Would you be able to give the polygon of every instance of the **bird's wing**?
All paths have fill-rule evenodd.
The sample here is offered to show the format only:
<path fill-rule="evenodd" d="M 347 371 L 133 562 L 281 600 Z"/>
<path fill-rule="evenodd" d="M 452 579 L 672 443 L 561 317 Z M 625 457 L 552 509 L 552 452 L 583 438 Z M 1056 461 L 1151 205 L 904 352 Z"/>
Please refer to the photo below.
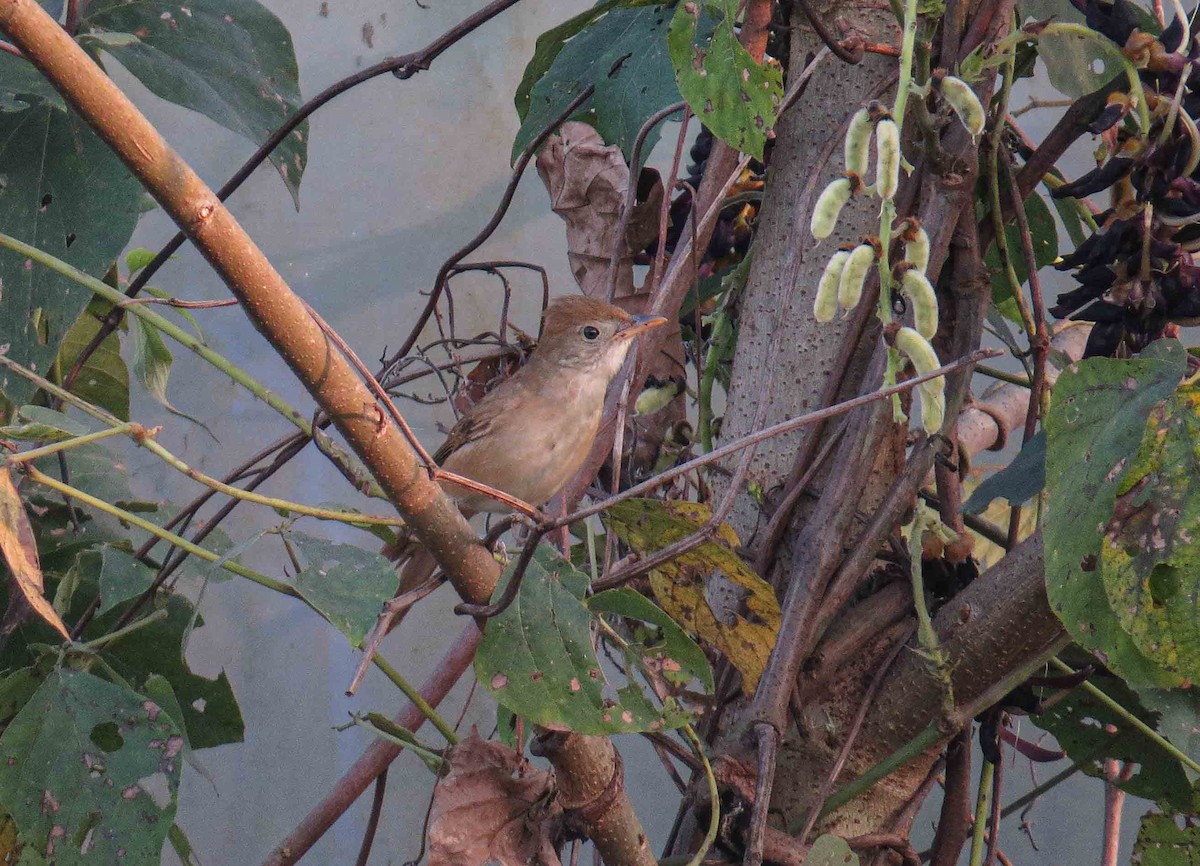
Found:
<path fill-rule="evenodd" d="M 459 419 L 449 432 L 446 439 L 434 454 L 433 459 L 439 466 L 444 465 L 449 456 L 467 444 L 487 435 L 502 408 L 489 394 Z"/>

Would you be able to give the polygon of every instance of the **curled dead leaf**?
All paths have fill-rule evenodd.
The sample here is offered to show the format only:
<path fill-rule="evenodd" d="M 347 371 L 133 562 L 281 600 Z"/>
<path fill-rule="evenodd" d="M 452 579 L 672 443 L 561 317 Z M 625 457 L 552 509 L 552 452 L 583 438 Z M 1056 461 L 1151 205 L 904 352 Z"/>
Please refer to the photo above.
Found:
<path fill-rule="evenodd" d="M 32 527 L 14 482 L 9 468 L 3 466 L 0 470 L 0 549 L 14 582 L 33 609 L 66 639 L 70 639 L 69 630 L 51 604 L 44 596 L 44 584 Z"/>
<path fill-rule="evenodd" d="M 435 788 L 429 821 L 429 866 L 481 866 L 487 862 L 508 866 L 561 866 L 555 847 L 563 814 L 554 797 L 553 776 L 532 767 L 524 757 L 502 743 L 484 740 L 473 732 L 449 752 L 450 770 Z"/>

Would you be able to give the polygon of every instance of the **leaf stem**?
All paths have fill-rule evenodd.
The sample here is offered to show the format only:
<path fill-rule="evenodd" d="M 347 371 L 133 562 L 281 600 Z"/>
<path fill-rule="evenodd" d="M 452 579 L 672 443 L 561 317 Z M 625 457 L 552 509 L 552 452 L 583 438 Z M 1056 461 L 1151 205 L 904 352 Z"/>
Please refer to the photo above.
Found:
<path fill-rule="evenodd" d="M 137 425 L 126 423 L 112 428 L 83 435 L 14 454 L 7 457 L 6 462 L 10 464 L 33 461 L 49 455 L 79 447 L 118 435 L 130 433 Z"/>
<path fill-rule="evenodd" d="M 703 765 L 707 780 L 710 804 L 710 818 L 708 830 L 700 846 L 686 866 L 699 866 L 704 860 L 716 839 L 720 824 L 720 805 L 719 792 L 714 772 L 700 740 L 691 725 L 684 725 L 682 729 L 692 746 L 695 753 Z"/>
<path fill-rule="evenodd" d="M 212 365 L 265 403 L 307 435 L 316 438 L 323 451 L 335 455 L 344 464 L 354 466 L 356 461 L 313 425 L 310 419 L 266 386 L 173 322 L 143 304 L 129 305 L 124 294 L 52 255 L 0 232 L 0 246 L 24 256 L 83 286 L 113 304 L 121 306 L 147 324 L 159 330 Z M 383 494 L 373 485 L 373 495 L 379 497 Z M 359 468 L 358 474 L 366 477 L 367 473 Z"/>
<path fill-rule="evenodd" d="M 103 500 L 45 474 L 33 466 L 28 466 L 25 471 L 31 480 L 135 526 L 208 562 L 216 562 L 222 558 L 219 554 L 201 547 L 135 514 Z M 272 590 L 291 597 L 303 599 L 300 593 L 290 585 L 274 579 L 232 561 L 221 562 L 222 568 Z"/>
<path fill-rule="evenodd" d="M 1161 748 L 1193 772 L 1200 773 L 1200 764 L 1181 750 L 1122 705 L 1086 679 L 1079 687 L 1096 700 L 1115 713 L 1126 722 L 1157 744 Z M 1075 669 L 1055 657 L 1050 659 L 1050 664 L 1063 673 L 1071 674 L 1076 673 Z"/>
<path fill-rule="evenodd" d="M 986 833 L 987 817 L 990 807 L 992 784 L 995 767 L 991 762 L 985 761 L 981 769 L 976 804 L 969 862 L 969 866 L 981 866 L 984 852 L 984 845 Z M 998 828 L 992 828 L 992 834 L 998 832 Z"/>
<path fill-rule="evenodd" d="M 160 609 L 152 612 L 141 619 L 114 631 L 82 644 L 81 648 L 90 651 L 96 651 L 150 624 L 166 618 L 168 614 L 167 609 Z"/>
<path fill-rule="evenodd" d="M 424 698 L 419 691 L 410 684 L 403 675 L 380 656 L 376 654 L 373 659 L 375 664 L 405 695 L 414 706 L 434 725 L 450 745 L 455 745 L 460 741 L 453 729 Z"/>

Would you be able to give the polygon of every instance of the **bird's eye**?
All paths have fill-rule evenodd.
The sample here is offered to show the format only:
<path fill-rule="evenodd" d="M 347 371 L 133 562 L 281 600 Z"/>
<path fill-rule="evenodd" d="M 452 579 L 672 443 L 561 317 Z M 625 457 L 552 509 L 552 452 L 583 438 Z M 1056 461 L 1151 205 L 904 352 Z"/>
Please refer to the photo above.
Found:
<path fill-rule="evenodd" d="M 595 341 L 600 335 L 599 329 L 588 324 L 581 329 L 581 333 L 585 340 L 590 341 Z"/>

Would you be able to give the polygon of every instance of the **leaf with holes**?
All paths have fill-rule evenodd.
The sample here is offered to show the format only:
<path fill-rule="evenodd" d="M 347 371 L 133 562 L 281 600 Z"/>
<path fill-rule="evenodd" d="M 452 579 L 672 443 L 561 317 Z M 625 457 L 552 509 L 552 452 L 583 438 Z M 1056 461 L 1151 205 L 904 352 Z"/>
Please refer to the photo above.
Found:
<path fill-rule="evenodd" d="M 1143 816 L 1133 851 L 1133 862 L 1141 866 L 1200 866 L 1200 827 L 1187 824 L 1183 826 L 1171 816 L 1155 812 L 1150 812 Z"/>
<path fill-rule="evenodd" d="M 666 33 L 672 15 L 669 6 L 624 3 L 603 3 L 573 20 L 582 32 L 557 37 L 559 50 L 542 74 L 537 73 L 546 53 L 536 54 L 525 75 L 533 80 L 513 148 L 513 159 L 590 84 L 595 86 L 594 94 L 577 118 L 594 126 L 606 144 L 619 146 L 627 160 L 631 160 L 634 143 L 641 126 L 653 113 L 681 99 L 667 52 Z M 643 162 L 661 135 L 658 126 L 649 133 L 642 150 Z M 521 91 L 518 92 L 518 107 L 521 112 Z M 537 50 L 542 53 L 542 39 Z"/>
<path fill-rule="evenodd" d="M 58 865 L 95 863 L 158 864 L 166 834 L 174 819 L 184 740 L 180 727 L 155 701 L 85 672 L 61 669 L 51 674 L 0 737 L 0 799 L 17 824 L 22 838 Z"/>
<path fill-rule="evenodd" d="M 125 0 L 95 0 L 88 4 L 80 25 L 80 42 L 86 46 L 109 53 L 158 97 L 198 112 L 258 145 L 300 108 L 298 69 L 290 33 L 280 20 L 256 0 L 190 0 L 185 4 L 156 1 L 132 3 Z M 270 157 L 298 207 L 298 192 L 307 157 L 308 126 L 306 121 L 283 140 Z"/>
<path fill-rule="evenodd" d="M 721 651 L 742 675 L 744 692 L 753 693 L 774 644 L 780 621 L 780 608 L 773 590 L 735 552 L 740 543 L 732 529 L 723 523 L 712 539 L 651 572 L 649 581 L 660 604 L 676 623 Z M 644 557 L 696 532 L 713 516 L 708 506 L 690 502 L 632 499 L 613 506 L 607 513 L 609 527 L 624 542 Z M 721 583 L 713 585 L 730 596 L 715 611 L 711 603 L 707 585 L 719 575 Z"/>
<path fill-rule="evenodd" d="M 1200 613 L 1196 601 L 1200 586 L 1200 501 L 1194 483 L 1200 468 L 1200 387 L 1187 384 L 1151 412 L 1139 453 L 1122 478 L 1112 517 L 1105 528 L 1099 567 L 1110 604 L 1122 627 L 1145 656 L 1174 675 L 1195 682 L 1200 676 Z"/>
<path fill-rule="evenodd" d="M 141 188 L 112 152 L 79 119 L 44 104 L 17 112 L 0 112 L 0 230 L 92 275 L 102 276 L 130 238 L 138 217 Z M 8 356 L 43 376 L 47 373 L 66 334 L 88 304 L 92 294 L 76 282 L 7 249 L 0 249 L 0 345 L 9 344 Z M 34 391 L 34 385 L 8 369 L 0 369 L 0 392 L 13 403 L 25 403 Z"/>
<path fill-rule="evenodd" d="M 632 733 L 678 727 L 694 718 L 669 696 L 660 709 L 653 704 L 638 683 L 629 679 L 625 686 L 611 686 L 594 652 L 591 633 L 592 615 L 581 600 L 587 585 L 587 577 L 545 544 L 539 546 L 523 577 L 515 600 L 503 613 L 489 620 L 475 660 L 477 678 L 496 700 L 517 715 L 548 728 L 588 734 Z M 499 600 L 512 572 L 511 566 L 493 596 Z M 625 665 L 639 662 L 626 655 Z"/>
<path fill-rule="evenodd" d="M 1044 526 L 1045 564 L 1048 597 L 1052 608 L 1078 643 L 1099 653 L 1107 664 L 1133 684 L 1171 687 L 1180 679 L 1144 656 L 1111 607 L 1099 567 L 1104 528 L 1111 520 L 1124 477 L 1139 450 L 1150 412 L 1173 393 L 1186 367 L 1186 352 L 1177 340 L 1158 340 L 1133 360 L 1091 358 L 1065 370 L 1055 385 L 1045 426 L 1047 433 L 1046 474 L 1050 480 Z"/>
<path fill-rule="evenodd" d="M 1105 760 L 1112 759 L 1128 762 L 1135 768 L 1129 778 L 1118 782 L 1118 787 L 1128 793 L 1166 804 L 1173 808 L 1184 808 L 1191 799 L 1191 784 L 1182 764 L 1118 714 L 1082 689 L 1076 689 L 1031 719 L 1037 726 L 1053 735 L 1059 746 L 1087 775 L 1100 779 L 1106 778 Z M 1160 722 L 1160 713 L 1116 677 L 1092 677 L 1093 683 L 1139 719 L 1169 738 L 1177 746 L 1192 754 L 1196 754 L 1188 742 L 1182 742 Z M 1157 692 L 1159 696 L 1169 695 L 1183 708 L 1186 703 L 1195 712 L 1195 700 L 1186 694 L 1174 690 L 1170 692 Z"/>
<path fill-rule="evenodd" d="M 769 131 L 773 127 L 782 95 L 782 74 L 777 67 L 757 63 L 739 42 L 734 27 L 738 6 L 736 0 L 686 0 L 677 6 L 668 31 L 668 46 L 680 93 L 704 125 L 734 149 L 761 159 Z M 705 33 L 704 20 L 706 11 L 719 22 L 709 35 Z"/>
<path fill-rule="evenodd" d="M 156 674 L 170 683 L 182 709 L 183 717 L 179 723 L 186 728 L 191 748 L 200 749 L 242 741 L 244 732 L 242 717 L 228 678 L 223 670 L 214 680 L 194 673 L 183 656 L 182 645 L 185 632 L 203 627 L 203 619 L 197 615 L 191 603 L 175 594 L 166 601 L 167 617 L 139 629 L 136 640 L 120 641 L 105 649 L 105 658 L 122 677 L 135 684 L 143 684 Z M 119 606 L 107 614 L 96 619 L 85 634 L 85 638 L 93 638 L 111 631 L 123 607 Z"/>
<path fill-rule="evenodd" d="M 295 576 L 295 587 L 323 617 L 347 637 L 353 647 L 358 647 L 375 623 L 383 604 L 394 596 L 397 585 L 396 566 L 380 554 L 351 545 L 338 544 L 298 533 L 291 533 L 287 536 L 297 548 L 307 565 Z"/>

